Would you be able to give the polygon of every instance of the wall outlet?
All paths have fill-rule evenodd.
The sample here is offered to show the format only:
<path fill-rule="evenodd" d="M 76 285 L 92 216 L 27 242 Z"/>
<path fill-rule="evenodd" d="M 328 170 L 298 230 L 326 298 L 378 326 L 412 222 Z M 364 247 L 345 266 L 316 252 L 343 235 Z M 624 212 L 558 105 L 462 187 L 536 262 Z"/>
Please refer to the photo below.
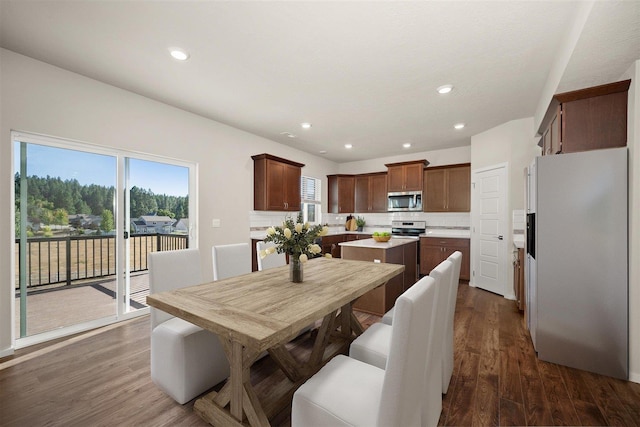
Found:
<path fill-rule="evenodd" d="M 212 219 L 212 226 L 213 228 L 217 228 L 221 227 L 221 220 L 219 219 Z"/>

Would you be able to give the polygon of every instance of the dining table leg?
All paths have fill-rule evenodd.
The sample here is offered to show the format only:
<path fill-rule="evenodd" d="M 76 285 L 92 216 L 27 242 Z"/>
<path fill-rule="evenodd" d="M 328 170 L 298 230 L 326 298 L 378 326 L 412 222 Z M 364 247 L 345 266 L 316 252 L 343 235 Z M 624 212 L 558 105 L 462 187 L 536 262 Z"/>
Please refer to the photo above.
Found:
<path fill-rule="evenodd" d="M 250 369 L 258 356 L 258 352 L 247 349 L 240 342 L 223 342 L 223 347 L 229 360 L 230 366 L 230 375 L 227 382 L 219 392 L 212 392 L 196 401 L 194 405 L 195 412 L 206 421 L 215 426 L 244 426 L 245 416 L 250 426 L 261 427 L 268 427 L 270 424 L 250 381 Z"/>

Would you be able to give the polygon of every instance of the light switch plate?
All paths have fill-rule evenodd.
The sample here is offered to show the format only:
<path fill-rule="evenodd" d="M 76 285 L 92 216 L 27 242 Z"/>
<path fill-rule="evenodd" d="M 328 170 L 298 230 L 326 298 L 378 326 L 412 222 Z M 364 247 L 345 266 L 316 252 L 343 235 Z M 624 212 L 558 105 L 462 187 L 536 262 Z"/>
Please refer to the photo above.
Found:
<path fill-rule="evenodd" d="M 212 226 L 213 228 L 217 228 L 221 226 L 221 222 L 220 219 L 212 219 Z"/>

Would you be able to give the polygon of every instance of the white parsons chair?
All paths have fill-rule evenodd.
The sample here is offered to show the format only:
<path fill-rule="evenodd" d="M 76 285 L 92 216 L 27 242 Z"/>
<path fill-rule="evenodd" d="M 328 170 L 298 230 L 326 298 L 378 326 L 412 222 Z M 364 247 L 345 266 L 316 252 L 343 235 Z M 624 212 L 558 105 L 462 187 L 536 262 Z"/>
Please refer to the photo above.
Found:
<path fill-rule="evenodd" d="M 454 362 L 454 324 L 455 310 L 462 258 L 461 252 L 456 251 L 446 259 L 453 263 L 453 271 L 451 275 L 451 286 L 449 290 L 449 295 L 447 299 L 447 310 L 443 344 L 442 393 L 446 394 L 452 377 Z M 383 317 L 381 322 L 389 325 L 392 323 L 393 307 Z"/>
<path fill-rule="evenodd" d="M 212 247 L 213 270 L 213 275 L 214 281 L 245 274 L 251 273 L 251 251 L 249 243 L 240 243 L 236 244 L 220 245 Z"/>
<path fill-rule="evenodd" d="M 260 256 L 260 252 L 270 247 L 275 247 L 275 244 L 273 242 L 269 242 L 258 241 L 256 244 L 256 248 L 258 272 L 259 271 L 286 265 L 286 257 L 285 253 L 279 254 L 277 252 L 267 256 L 263 259 Z"/>
<path fill-rule="evenodd" d="M 151 377 L 154 383 L 177 402 L 183 404 L 229 377 L 229 364 L 217 336 L 193 324 L 155 308 L 151 307 Z M 182 250 L 155 252 L 148 254 L 149 278 L 150 293 L 155 293 L 167 291 L 202 283 L 200 255 L 198 248 Z"/>
<path fill-rule="evenodd" d="M 434 279 L 426 278 L 424 286 L 414 286 L 401 295 L 397 301 L 390 342 L 391 343 L 385 370 L 339 354 L 307 381 L 295 392 L 292 405 L 291 427 L 328 426 L 396 426 L 411 427 L 420 425 L 425 368 L 424 356 L 436 344 L 423 330 L 430 327 L 431 318 L 430 313 L 435 300 L 436 288 Z"/>
<path fill-rule="evenodd" d="M 443 343 L 442 384 L 442 393 L 446 394 L 451 380 L 454 366 L 454 321 L 458 287 L 462 260 L 462 252 L 456 251 L 447 258 L 452 264 L 451 284 L 449 290 L 448 301 L 447 305 Z"/>
<path fill-rule="evenodd" d="M 429 276 L 424 277 L 410 288 L 423 287 L 426 279 L 436 281 L 436 303 L 430 312 L 431 320 L 429 329 L 423 328 L 434 342 L 428 354 L 423 355 L 423 362 L 428 366 L 424 378 L 425 386 L 423 395 L 422 414 L 422 426 L 437 426 L 442 408 L 442 345 L 446 322 L 447 306 L 453 265 L 450 261 L 445 260 L 433 269 Z M 391 324 L 377 323 L 370 327 L 351 343 L 349 356 L 384 369 L 387 365 L 392 343 L 390 338 L 395 320 L 395 309 L 393 313 L 394 318 Z"/>

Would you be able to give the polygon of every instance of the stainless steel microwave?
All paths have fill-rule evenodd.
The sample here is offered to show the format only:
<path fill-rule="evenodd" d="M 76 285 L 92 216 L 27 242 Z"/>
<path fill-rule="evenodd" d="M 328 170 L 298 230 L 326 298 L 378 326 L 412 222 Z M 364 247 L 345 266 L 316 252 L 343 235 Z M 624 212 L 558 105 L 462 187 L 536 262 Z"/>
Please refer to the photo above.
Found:
<path fill-rule="evenodd" d="M 408 192 L 388 192 L 388 211 L 422 211 L 422 191 L 410 191 Z"/>

